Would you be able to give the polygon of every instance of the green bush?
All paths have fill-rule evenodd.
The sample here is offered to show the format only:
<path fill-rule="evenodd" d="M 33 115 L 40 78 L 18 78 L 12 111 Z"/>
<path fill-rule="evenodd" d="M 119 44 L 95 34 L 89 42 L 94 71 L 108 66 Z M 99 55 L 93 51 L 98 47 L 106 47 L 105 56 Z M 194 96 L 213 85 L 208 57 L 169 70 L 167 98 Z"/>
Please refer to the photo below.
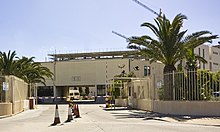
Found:
<path fill-rule="evenodd" d="M 159 100 L 164 100 L 164 88 L 159 88 L 158 90 Z"/>

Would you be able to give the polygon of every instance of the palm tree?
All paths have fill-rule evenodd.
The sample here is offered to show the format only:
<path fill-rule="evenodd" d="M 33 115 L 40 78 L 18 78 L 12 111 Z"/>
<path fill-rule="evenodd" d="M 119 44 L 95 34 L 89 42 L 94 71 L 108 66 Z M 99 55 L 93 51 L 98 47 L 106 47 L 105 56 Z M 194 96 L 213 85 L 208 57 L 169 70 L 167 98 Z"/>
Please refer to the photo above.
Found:
<path fill-rule="evenodd" d="M 17 73 L 15 75 L 18 77 L 23 79 L 24 81 L 26 77 L 25 76 L 25 72 L 29 67 L 30 64 L 34 62 L 34 57 L 28 58 L 23 56 L 22 58 L 18 58 L 17 62 L 16 60 L 17 67 L 17 71 L 16 69 Z"/>
<path fill-rule="evenodd" d="M 14 75 L 16 73 L 16 69 L 17 65 L 16 64 L 15 58 L 17 58 L 16 55 L 15 51 L 12 52 L 12 54 L 10 50 L 9 50 L 8 54 L 4 52 L 0 52 L 0 71 L 2 75 Z"/>
<path fill-rule="evenodd" d="M 41 83 L 45 85 L 45 79 L 46 77 L 52 79 L 53 79 L 53 74 L 47 67 L 43 67 L 40 63 L 36 62 L 33 61 L 34 57 L 29 58 L 25 57 L 19 58 L 20 57 L 16 57 L 16 54 L 14 50 L 11 54 L 11 51 L 9 51 L 7 55 L 5 52 L 0 52 L 0 70 L 2 75 L 13 75 L 18 77 L 22 79 L 26 82 L 27 82 L 29 86 L 29 90 L 31 89 L 31 85 L 32 86 L 36 83 Z M 17 58 L 17 60 L 14 59 Z"/>
<path fill-rule="evenodd" d="M 194 48 L 207 42 L 211 42 L 212 39 L 214 39 L 218 38 L 217 35 L 211 35 L 211 32 L 207 31 L 201 31 L 188 35 L 184 37 L 187 31 L 187 30 L 180 31 L 183 26 L 183 20 L 187 19 L 186 15 L 178 14 L 178 15 L 177 14 L 171 23 L 163 14 L 163 17 L 157 17 L 155 20 L 156 26 L 148 22 L 142 24 L 141 26 L 149 28 L 152 32 L 156 35 L 157 39 L 155 39 L 147 35 L 146 35 L 139 37 L 134 36 L 130 38 L 129 37 L 129 41 L 128 48 L 135 49 L 139 51 L 139 54 L 146 56 L 150 59 L 150 62 L 160 61 L 161 62 L 165 65 L 163 72 L 168 73 L 176 70 L 175 64 L 186 57 L 186 54 L 189 49 L 194 49 Z M 172 94 L 171 89 L 173 88 L 170 89 L 168 94 L 166 93 L 167 89 L 165 87 L 165 95 L 168 99 L 172 99 Z M 167 80 L 163 82 L 167 83 Z M 172 83 L 172 80 L 168 80 L 171 81 Z"/>
<path fill-rule="evenodd" d="M 45 77 L 52 79 L 53 79 L 53 74 L 47 67 L 43 67 L 40 63 L 34 62 L 35 63 L 31 63 L 28 68 L 24 71 L 25 78 L 24 80 L 29 83 L 41 83 L 45 85 L 46 85 L 45 82 L 45 80 L 46 82 Z"/>
<path fill-rule="evenodd" d="M 28 83 L 30 96 L 31 96 L 31 89 L 34 89 L 35 88 L 35 84 L 37 83 L 41 83 L 45 85 L 46 85 L 45 82 L 46 82 L 45 77 L 52 79 L 53 78 L 53 74 L 48 68 L 44 67 L 39 63 L 35 62 L 31 63 L 29 63 L 29 66 L 28 64 L 25 70 L 23 70 L 23 76 L 24 74 L 23 79 L 26 80 L 24 81 Z"/>

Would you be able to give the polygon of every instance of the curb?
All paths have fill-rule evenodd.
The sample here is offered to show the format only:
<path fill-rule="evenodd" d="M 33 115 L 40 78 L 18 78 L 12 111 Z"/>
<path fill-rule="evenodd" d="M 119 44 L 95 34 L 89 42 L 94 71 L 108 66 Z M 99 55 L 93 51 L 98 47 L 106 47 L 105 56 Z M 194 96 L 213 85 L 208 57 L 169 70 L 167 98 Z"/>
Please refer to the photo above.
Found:
<path fill-rule="evenodd" d="M 3 115 L 5 116 L 0 116 L 0 119 L 2 119 L 13 116 L 14 115 Z"/>

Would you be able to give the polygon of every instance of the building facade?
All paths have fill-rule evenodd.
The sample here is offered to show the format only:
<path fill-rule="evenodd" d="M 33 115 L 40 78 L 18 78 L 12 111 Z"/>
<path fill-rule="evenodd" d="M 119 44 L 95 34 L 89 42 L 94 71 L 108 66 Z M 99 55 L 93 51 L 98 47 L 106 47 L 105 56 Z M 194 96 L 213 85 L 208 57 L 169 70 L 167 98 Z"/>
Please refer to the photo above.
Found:
<path fill-rule="evenodd" d="M 46 79 L 46 86 L 38 84 L 38 96 L 50 96 L 67 97 L 69 93 L 69 89 L 75 89 L 81 91 L 81 93 L 85 93 L 87 88 L 89 90 L 89 96 L 102 96 L 106 95 L 106 87 L 109 82 L 114 76 L 119 75 L 126 75 L 132 72 L 139 78 L 143 78 L 148 77 L 152 80 L 152 87 L 156 88 L 158 85 L 163 85 L 163 70 L 164 66 L 161 62 L 150 63 L 148 59 L 137 55 L 135 55 L 135 51 L 113 51 L 111 52 L 96 52 L 84 53 L 62 54 L 49 54 L 55 59 L 50 62 L 42 62 L 42 65 L 49 68 L 54 74 L 54 80 Z M 204 58 L 208 63 L 197 62 L 199 69 L 204 69 L 216 72 L 220 70 L 220 46 L 215 46 L 201 45 L 194 49 L 194 53 Z M 183 65 L 184 68 L 184 62 Z"/>
<path fill-rule="evenodd" d="M 206 63 L 198 62 L 199 69 L 204 69 L 209 70 L 213 72 L 215 72 L 220 71 L 220 47 L 219 45 L 215 46 L 202 45 L 200 46 L 199 46 L 194 49 L 194 53 L 204 58 L 208 62 Z"/>
<path fill-rule="evenodd" d="M 134 56 L 132 51 L 115 51 L 113 52 L 103 52 L 87 53 L 65 54 L 60 54 L 52 55 L 55 59 L 55 61 L 47 62 L 41 62 L 42 65 L 49 68 L 54 74 L 54 80 L 46 79 L 46 86 L 38 84 L 38 96 L 50 96 L 67 97 L 69 93 L 69 89 L 75 89 L 80 90 L 85 93 L 85 89 L 89 87 L 89 96 L 106 96 L 106 86 L 113 77 L 117 75 L 126 75 L 132 72 L 138 77 L 142 78 L 148 76 L 152 78 L 158 78 L 162 81 L 163 64 L 159 63 L 154 63 L 150 64 L 148 60 L 139 56 Z"/>

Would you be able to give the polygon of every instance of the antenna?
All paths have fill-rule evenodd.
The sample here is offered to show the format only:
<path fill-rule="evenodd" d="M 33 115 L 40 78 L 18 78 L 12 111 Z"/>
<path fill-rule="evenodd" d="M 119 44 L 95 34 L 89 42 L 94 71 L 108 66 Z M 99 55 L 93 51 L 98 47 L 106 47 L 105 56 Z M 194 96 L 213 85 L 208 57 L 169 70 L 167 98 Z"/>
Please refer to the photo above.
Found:
<path fill-rule="evenodd" d="M 121 37 L 125 39 L 126 39 L 127 42 L 129 42 L 129 39 L 123 35 L 117 32 L 113 31 L 112 32 L 112 33 Z"/>
<path fill-rule="evenodd" d="M 141 2 L 137 0 L 132 0 L 141 6 L 148 10 L 159 17 L 163 16 L 162 15 L 162 12 L 160 8 L 160 13 L 155 12 L 155 11 L 147 6 Z"/>

